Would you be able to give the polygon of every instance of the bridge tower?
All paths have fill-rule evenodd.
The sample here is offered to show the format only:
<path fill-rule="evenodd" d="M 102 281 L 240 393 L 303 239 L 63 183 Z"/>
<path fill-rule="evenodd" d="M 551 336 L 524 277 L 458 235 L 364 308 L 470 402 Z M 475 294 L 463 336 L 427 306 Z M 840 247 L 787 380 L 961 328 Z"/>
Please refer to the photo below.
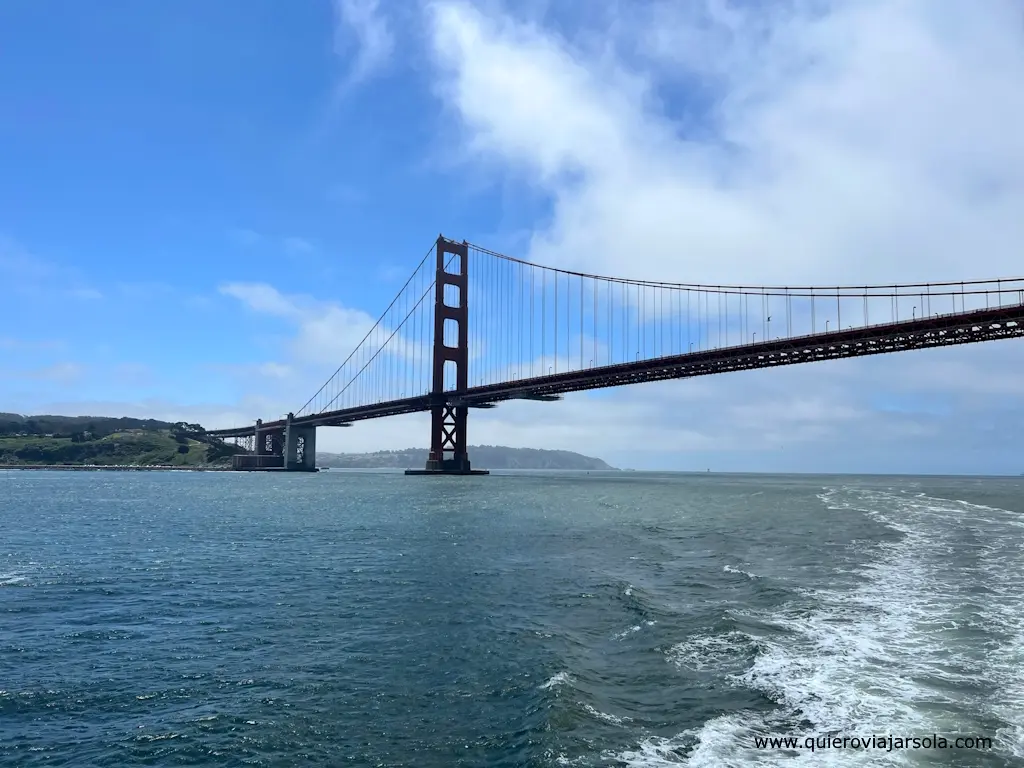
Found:
<path fill-rule="evenodd" d="M 489 474 L 487 470 L 473 470 L 468 456 L 467 431 L 468 407 L 460 402 L 460 397 L 468 388 L 468 246 L 465 241 L 461 244 L 450 241 L 439 235 L 436 244 L 436 264 L 431 401 L 431 445 L 425 470 L 406 470 L 406 474 L 414 475 L 469 474 Z M 457 329 L 454 346 L 447 346 L 445 336 L 446 323 L 452 323 Z M 454 389 L 445 389 L 445 373 L 450 364 L 454 369 Z"/>

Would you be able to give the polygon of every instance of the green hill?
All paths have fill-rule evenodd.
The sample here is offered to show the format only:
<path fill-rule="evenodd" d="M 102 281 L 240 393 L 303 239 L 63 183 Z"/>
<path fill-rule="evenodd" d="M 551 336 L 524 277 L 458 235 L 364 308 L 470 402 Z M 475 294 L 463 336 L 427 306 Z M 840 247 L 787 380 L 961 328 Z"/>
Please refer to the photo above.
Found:
<path fill-rule="evenodd" d="M 200 424 L 143 419 L 81 416 L 74 417 L 50 415 L 28 416 L 0 412 L 0 466 L 57 465 L 105 465 L 207 467 L 228 465 L 232 455 L 246 453 L 244 449 L 209 436 Z M 469 453 L 475 467 L 494 469 L 615 470 L 601 459 L 566 451 L 493 446 L 470 446 Z M 422 467 L 428 457 L 426 448 L 356 454 L 317 453 L 317 465 L 325 467 L 348 468 L 399 468 Z"/>
<path fill-rule="evenodd" d="M 208 436 L 202 425 L 183 422 L 172 423 L 149 419 L 97 417 L 34 416 L 0 413 L 0 466 L 46 464 L 140 465 L 205 466 L 229 464 L 231 456 L 245 450 Z"/>

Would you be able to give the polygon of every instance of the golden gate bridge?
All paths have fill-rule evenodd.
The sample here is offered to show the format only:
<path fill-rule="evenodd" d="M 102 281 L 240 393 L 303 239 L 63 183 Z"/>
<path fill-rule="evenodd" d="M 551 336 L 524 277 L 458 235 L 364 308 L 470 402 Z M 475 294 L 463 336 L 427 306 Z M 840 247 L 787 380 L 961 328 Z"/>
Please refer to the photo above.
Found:
<path fill-rule="evenodd" d="M 1024 335 L 1024 278 L 929 283 L 823 287 L 712 285 L 632 280 L 547 267 L 439 236 L 395 297 L 351 353 L 303 406 L 285 417 L 236 428 L 209 431 L 210 435 L 241 442 L 251 453 L 234 457 L 235 469 L 314 471 L 316 427 L 345 427 L 359 421 L 430 411 L 430 452 L 425 468 L 407 474 L 486 474 L 472 467 L 466 446 L 469 409 L 490 408 L 513 399 L 556 401 L 566 393 L 735 371 L 1012 338 Z"/>

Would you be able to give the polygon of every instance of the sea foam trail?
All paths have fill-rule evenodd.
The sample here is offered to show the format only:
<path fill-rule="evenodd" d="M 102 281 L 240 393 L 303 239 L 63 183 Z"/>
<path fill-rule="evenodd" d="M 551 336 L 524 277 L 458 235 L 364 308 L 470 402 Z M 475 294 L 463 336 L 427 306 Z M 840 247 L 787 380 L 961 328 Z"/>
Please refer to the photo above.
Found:
<path fill-rule="evenodd" d="M 819 496 L 830 509 L 867 514 L 904 535 L 897 541 L 873 546 L 869 562 L 859 571 L 864 581 L 852 591 L 816 589 L 771 614 L 753 617 L 786 630 L 778 635 L 761 637 L 733 631 L 728 637 L 695 636 L 669 650 L 669 660 L 688 668 L 714 668 L 728 672 L 733 684 L 759 690 L 780 705 L 770 713 L 738 712 L 717 717 L 672 739 L 648 739 L 613 758 L 629 766 L 881 765 L 924 765 L 930 758 L 925 751 L 840 750 L 787 752 L 755 748 L 753 736 L 912 734 L 986 735 L 995 738 L 995 755 L 1008 759 L 1024 757 L 1024 585 L 1020 519 L 1016 513 L 961 501 L 886 491 L 834 487 Z M 743 670 L 730 669 L 733 652 L 755 657 Z M 980 723 L 1001 723 L 995 735 Z M 972 730 L 963 725 L 973 719 L 980 725 Z"/>
<path fill-rule="evenodd" d="M 23 574 L 18 572 L 11 572 L 9 573 L 0 573 L 0 586 L 13 586 L 23 584 L 27 581 L 27 577 Z"/>

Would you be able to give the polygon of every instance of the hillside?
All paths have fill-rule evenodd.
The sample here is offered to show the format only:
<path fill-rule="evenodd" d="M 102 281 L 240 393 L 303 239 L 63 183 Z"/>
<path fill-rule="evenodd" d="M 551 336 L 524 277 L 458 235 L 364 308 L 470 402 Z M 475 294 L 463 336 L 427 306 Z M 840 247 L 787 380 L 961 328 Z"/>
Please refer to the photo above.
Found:
<path fill-rule="evenodd" d="M 244 450 L 209 437 L 201 425 L 183 422 L 172 423 L 146 419 L 96 417 L 34 416 L 0 413 L 0 465 L 61 464 L 209 466 L 228 464 L 231 456 Z"/>
<path fill-rule="evenodd" d="M 0 466 L 51 465 L 164 465 L 188 467 L 229 465 L 231 456 L 247 451 L 209 436 L 201 425 L 182 422 L 172 423 L 149 419 L 46 415 L 34 416 L 0 413 Z M 470 457 L 476 467 L 494 469 L 614 470 L 602 460 L 567 451 L 495 446 L 470 446 Z M 425 448 L 357 454 L 317 453 L 317 465 L 324 467 L 347 468 L 418 468 L 424 466 L 428 452 Z"/>
<path fill-rule="evenodd" d="M 474 467 L 490 469 L 547 469 L 570 470 L 615 470 L 602 460 L 567 451 L 497 446 L 470 446 L 469 455 Z M 395 451 L 383 451 L 359 454 L 336 454 L 317 452 L 317 466 L 340 468 L 420 468 L 424 466 L 428 453 L 428 449 L 407 449 Z"/>

